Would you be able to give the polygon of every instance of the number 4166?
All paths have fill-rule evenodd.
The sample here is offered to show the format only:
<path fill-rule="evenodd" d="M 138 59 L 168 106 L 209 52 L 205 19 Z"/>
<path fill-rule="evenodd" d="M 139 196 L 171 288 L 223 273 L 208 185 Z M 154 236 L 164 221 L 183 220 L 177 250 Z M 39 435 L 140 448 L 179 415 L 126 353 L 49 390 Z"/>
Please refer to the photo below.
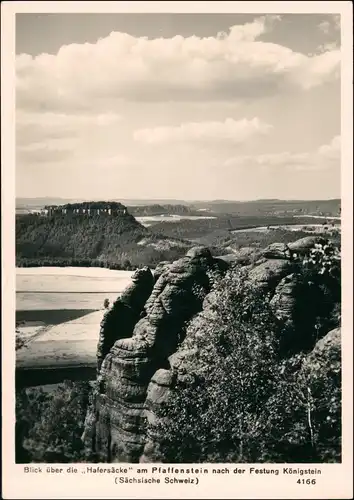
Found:
<path fill-rule="evenodd" d="M 297 484 L 304 484 L 311 485 L 309 484 L 313 485 L 316 484 L 316 479 L 298 479 L 297 482 Z"/>

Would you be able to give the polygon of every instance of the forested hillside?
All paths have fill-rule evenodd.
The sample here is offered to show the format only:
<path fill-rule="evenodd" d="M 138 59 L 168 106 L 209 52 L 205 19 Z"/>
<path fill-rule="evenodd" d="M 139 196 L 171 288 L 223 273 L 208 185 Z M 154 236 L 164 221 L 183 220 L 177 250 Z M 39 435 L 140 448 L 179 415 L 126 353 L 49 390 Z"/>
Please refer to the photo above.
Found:
<path fill-rule="evenodd" d="M 153 235 L 130 214 L 115 216 L 82 216 L 57 214 L 49 217 L 43 217 L 36 215 L 25 215 L 16 217 L 16 266 L 40 266 L 44 265 L 63 266 L 99 266 L 120 269 L 129 269 L 144 265 L 154 265 L 163 260 L 179 257 L 186 251 L 188 244 L 175 239 L 164 239 L 162 243 L 159 235 Z"/>

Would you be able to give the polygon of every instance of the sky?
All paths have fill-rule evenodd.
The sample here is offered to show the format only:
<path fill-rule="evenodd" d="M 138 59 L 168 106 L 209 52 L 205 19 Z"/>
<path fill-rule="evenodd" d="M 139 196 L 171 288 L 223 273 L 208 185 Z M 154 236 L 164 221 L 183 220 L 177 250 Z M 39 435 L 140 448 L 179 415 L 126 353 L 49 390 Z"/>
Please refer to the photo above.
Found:
<path fill-rule="evenodd" d="M 340 197 L 340 21 L 339 15 L 299 14 L 270 15 L 220 14 L 26 14 L 16 14 L 16 197 L 55 197 L 85 199 L 180 199 L 191 200 L 214 199 L 247 200 L 265 198 L 296 199 L 323 199 Z"/>

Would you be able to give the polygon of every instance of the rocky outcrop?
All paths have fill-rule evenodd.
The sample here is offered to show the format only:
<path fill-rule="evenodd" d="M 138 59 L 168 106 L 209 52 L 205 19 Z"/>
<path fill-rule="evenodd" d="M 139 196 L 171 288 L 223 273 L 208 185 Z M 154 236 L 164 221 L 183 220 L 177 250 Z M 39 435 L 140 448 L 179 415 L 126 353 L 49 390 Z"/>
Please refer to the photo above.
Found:
<path fill-rule="evenodd" d="M 146 419 L 144 414 L 147 389 L 153 375 L 159 368 L 168 367 L 168 358 L 177 348 L 183 339 L 187 322 L 202 309 L 203 300 L 210 290 L 210 272 L 224 272 L 228 266 L 223 261 L 213 258 L 209 250 L 203 247 L 191 248 L 185 257 L 171 264 L 165 264 L 158 269 L 157 280 L 152 289 L 152 276 L 147 269 L 140 271 L 132 285 L 113 306 L 113 310 L 103 321 L 98 352 L 99 370 L 97 392 L 93 406 L 87 418 L 87 429 L 83 439 L 91 441 L 101 461 L 126 462 L 136 462 L 142 454 L 145 442 L 145 433 Z M 144 295 L 139 296 L 139 286 L 144 291 Z"/>
<path fill-rule="evenodd" d="M 294 320 L 293 314 L 294 314 L 297 295 L 298 281 L 295 274 L 293 273 L 286 276 L 280 281 L 275 290 L 275 292 L 270 302 L 271 306 L 274 311 L 275 316 L 281 321 L 287 324 L 293 324 Z"/>
<path fill-rule="evenodd" d="M 99 373 L 103 360 L 117 340 L 131 336 L 134 326 L 140 317 L 146 301 L 151 293 L 154 283 L 154 278 L 149 268 L 145 267 L 136 271 L 132 277 L 132 283 L 114 303 L 111 309 L 106 312 L 101 322 L 100 329 L 99 340 L 97 350 L 97 367 Z"/>
<path fill-rule="evenodd" d="M 219 257 L 219 258 L 226 262 L 230 264 L 235 264 L 243 266 L 245 265 L 249 265 L 258 260 L 261 255 L 258 249 L 250 247 L 245 247 L 240 249 L 231 251 L 233 253 L 226 254 Z"/>
<path fill-rule="evenodd" d="M 304 255 L 308 254 L 315 244 L 325 244 L 326 240 L 322 237 L 316 236 L 308 236 L 295 241 L 288 244 L 288 247 L 291 253 L 291 254 Z"/>
<path fill-rule="evenodd" d="M 180 346 L 184 339 L 188 323 L 192 318 L 198 320 L 200 312 L 204 322 L 213 313 L 214 292 L 210 290 L 214 273 L 223 274 L 232 265 L 241 263 L 230 258 L 214 258 L 206 247 L 197 247 L 188 251 L 185 257 L 171 263 L 163 262 L 155 270 L 154 275 L 146 268 L 137 272 L 132 284 L 114 305 L 103 321 L 98 352 L 99 370 L 94 400 L 87 415 L 85 432 L 83 438 L 89 448 L 93 448 L 101 462 L 163 462 L 158 440 L 146 432 L 147 423 L 156 423 L 156 408 L 168 397 L 169 391 L 176 378 L 188 380 L 189 361 L 192 351 L 181 351 Z M 284 331 L 287 336 L 287 345 L 300 345 L 303 340 L 299 333 L 305 322 L 309 322 L 311 330 L 317 310 L 311 311 L 311 290 L 307 291 L 299 305 L 299 289 L 302 285 L 297 280 L 298 261 L 293 258 L 293 251 L 307 252 L 310 248 L 307 238 L 292 246 L 272 245 L 265 250 L 255 264 L 250 264 L 250 259 L 242 263 L 249 268 L 248 276 L 254 286 L 271 297 L 271 306 L 277 319 L 284 325 Z M 310 339 L 306 349 L 312 349 L 316 340 Z M 303 335 L 308 335 L 306 328 Z"/>
<path fill-rule="evenodd" d="M 309 354 L 306 359 L 305 363 L 305 367 L 308 366 L 314 367 L 318 366 L 324 368 L 326 362 L 331 361 L 331 368 L 341 370 L 341 328 L 339 327 L 334 329 L 329 332 L 315 344 L 315 346 Z"/>
<path fill-rule="evenodd" d="M 148 387 L 145 408 L 145 414 L 147 421 L 150 425 L 150 432 L 146 439 L 145 445 L 140 460 L 141 463 L 147 463 L 164 462 L 164 456 L 160 449 L 159 437 L 153 431 L 155 425 L 161 422 L 162 418 L 157 415 L 158 407 L 168 399 L 172 386 L 176 380 L 182 381 L 188 377 L 188 364 L 189 358 L 193 356 L 194 351 L 190 350 L 184 350 L 173 354 L 169 358 L 170 369 L 159 369 L 152 378 Z"/>
<path fill-rule="evenodd" d="M 262 252 L 263 256 L 267 258 L 284 259 L 290 259 L 291 257 L 291 253 L 289 248 L 287 244 L 281 243 L 274 243 L 270 245 Z"/>

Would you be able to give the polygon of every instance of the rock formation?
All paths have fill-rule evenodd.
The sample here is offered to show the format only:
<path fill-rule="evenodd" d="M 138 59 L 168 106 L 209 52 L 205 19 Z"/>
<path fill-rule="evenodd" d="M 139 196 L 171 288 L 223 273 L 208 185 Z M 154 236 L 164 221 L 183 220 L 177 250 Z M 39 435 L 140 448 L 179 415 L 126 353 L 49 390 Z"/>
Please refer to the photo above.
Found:
<path fill-rule="evenodd" d="M 168 365 L 167 360 L 183 339 L 185 326 L 190 319 L 201 310 L 204 297 L 210 290 L 209 272 L 223 272 L 228 267 L 224 261 L 213 258 L 208 249 L 201 247 L 191 248 L 185 257 L 173 263 L 160 266 L 157 270 L 157 279 L 154 285 L 151 273 L 148 269 L 140 270 L 134 278 L 134 282 L 115 303 L 102 321 L 98 351 L 98 368 L 97 391 L 93 406 L 88 414 L 84 441 L 92 443 L 102 461 L 137 462 L 142 453 L 145 442 L 145 416 L 144 412 L 147 388 L 154 373 L 160 368 Z"/>
<path fill-rule="evenodd" d="M 330 359 L 331 369 L 336 369 L 341 370 L 341 328 L 339 327 L 334 329 L 329 332 L 315 344 L 315 346 L 309 354 L 306 359 L 304 367 L 306 368 L 308 365 L 313 366 L 319 366 L 323 367 Z"/>
<path fill-rule="evenodd" d="M 132 277 L 132 283 L 115 302 L 112 307 L 105 313 L 100 326 L 100 332 L 97 352 L 98 372 L 100 371 L 101 365 L 103 360 L 117 340 L 131 336 L 134 327 L 140 317 L 146 301 L 151 293 L 154 282 L 154 278 L 149 268 L 145 267 L 136 271 Z"/>
<path fill-rule="evenodd" d="M 180 346 L 184 338 L 188 322 L 202 311 L 204 315 L 213 314 L 211 284 L 213 273 L 223 274 L 233 263 L 231 258 L 213 258 L 209 250 L 203 246 L 190 249 L 185 257 L 172 263 L 162 263 L 155 269 L 154 278 L 148 268 L 140 269 L 133 278 L 133 283 L 115 303 L 102 321 L 98 353 L 98 378 L 93 403 L 87 415 L 85 432 L 83 438 L 87 446 L 94 449 L 100 462 L 150 462 L 163 461 L 158 444 L 151 435 L 146 435 L 146 424 L 156 420 L 156 408 L 167 396 L 175 377 L 188 377 L 188 358 L 191 351 L 181 351 Z M 271 303 L 275 316 L 285 324 L 284 332 L 288 332 L 287 347 L 303 341 L 302 336 L 295 337 L 306 319 L 313 329 L 313 318 L 317 311 L 311 312 L 311 295 L 306 295 L 306 301 L 298 305 L 298 283 L 296 273 L 299 264 L 293 257 L 294 252 L 307 252 L 313 244 L 312 236 L 310 241 L 305 239 L 288 246 L 272 245 L 264 250 L 256 264 L 243 263 L 249 267 L 249 277 L 256 287 L 271 295 Z M 317 341 L 311 337 L 305 348 L 311 350 Z"/>

